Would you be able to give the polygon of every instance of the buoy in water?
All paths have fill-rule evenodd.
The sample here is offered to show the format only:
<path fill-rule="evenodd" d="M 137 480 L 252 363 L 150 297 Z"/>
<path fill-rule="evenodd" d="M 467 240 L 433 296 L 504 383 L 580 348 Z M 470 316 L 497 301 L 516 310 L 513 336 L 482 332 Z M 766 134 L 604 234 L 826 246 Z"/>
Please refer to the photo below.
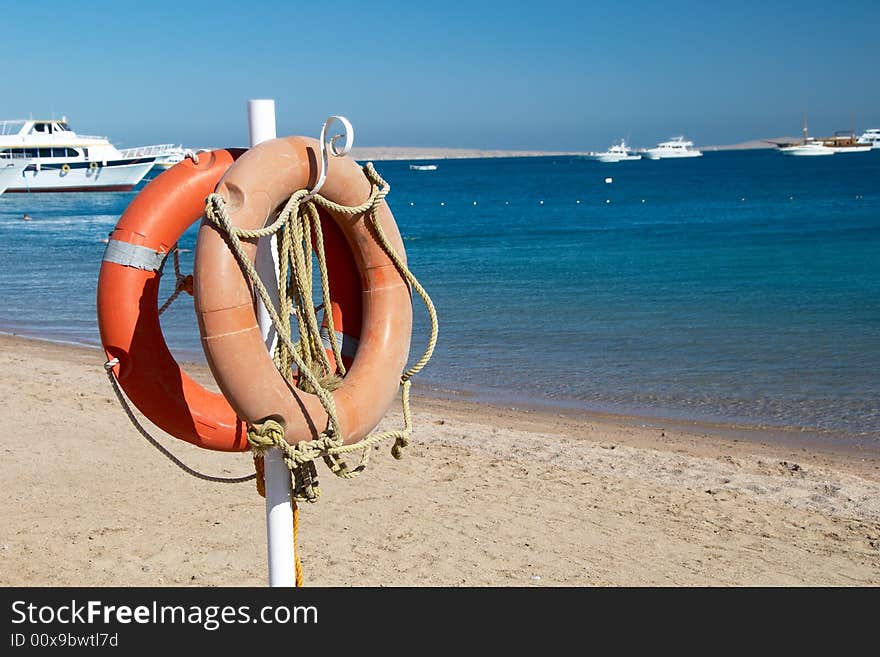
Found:
<path fill-rule="evenodd" d="M 604 180 L 605 184 L 609 184 L 613 183 L 613 178 L 611 177 L 606 177 Z"/>
<path fill-rule="evenodd" d="M 25 221 L 31 221 L 32 219 L 31 215 L 30 215 L 27 213 L 25 213 L 22 218 L 24 222 Z"/>

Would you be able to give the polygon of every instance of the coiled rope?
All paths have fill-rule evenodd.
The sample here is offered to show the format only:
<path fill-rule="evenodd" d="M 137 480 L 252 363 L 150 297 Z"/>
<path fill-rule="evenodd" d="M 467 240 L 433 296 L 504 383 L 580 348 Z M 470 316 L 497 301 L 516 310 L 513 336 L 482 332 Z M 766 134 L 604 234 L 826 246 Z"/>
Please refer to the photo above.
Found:
<path fill-rule="evenodd" d="M 286 440 L 283 426 L 273 419 L 254 424 L 248 428 L 248 440 L 257 458 L 273 447 L 279 450 L 292 476 L 294 501 L 316 502 L 320 495 L 314 463 L 319 456 L 336 476 L 349 479 L 361 473 L 369 463 L 370 447 L 393 438 L 392 456 L 399 459 L 410 440 L 412 432 L 410 397 L 411 379 L 429 362 L 437 341 L 438 325 L 436 310 L 429 295 L 390 244 L 379 222 L 378 210 L 391 187 L 378 173 L 371 162 L 362 169 L 371 186 L 371 195 L 359 206 L 340 205 L 320 195 L 310 196 L 306 188 L 293 193 L 274 222 L 263 228 L 249 231 L 232 225 L 223 197 L 215 193 L 206 198 L 206 216 L 224 235 L 239 264 L 266 308 L 279 339 L 274 356 L 275 363 L 283 375 L 301 389 L 317 396 L 328 416 L 328 425 L 317 438 L 291 444 Z M 399 272 L 424 302 L 430 321 L 430 337 L 422 356 L 401 375 L 403 428 L 371 434 L 356 443 L 344 446 L 332 392 L 341 382 L 333 371 L 322 343 L 312 293 L 312 251 L 316 256 L 321 281 L 324 312 L 332 350 L 340 376 L 345 373 L 330 310 L 330 291 L 318 206 L 335 213 L 351 216 L 365 214 L 375 238 Z M 275 307 L 253 263 L 244 252 L 241 240 L 267 237 L 276 235 L 279 251 L 279 309 Z M 359 451 L 361 455 L 360 463 L 351 469 L 341 455 Z M 295 344 L 290 336 L 290 315 L 297 317 L 300 339 Z"/>

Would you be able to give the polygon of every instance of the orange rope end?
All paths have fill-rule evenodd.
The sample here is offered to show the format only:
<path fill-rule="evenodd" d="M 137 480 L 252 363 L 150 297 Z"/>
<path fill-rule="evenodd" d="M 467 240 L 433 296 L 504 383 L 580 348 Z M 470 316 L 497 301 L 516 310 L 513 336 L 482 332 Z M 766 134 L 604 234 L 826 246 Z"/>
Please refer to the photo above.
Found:
<path fill-rule="evenodd" d="M 299 554 L 298 543 L 299 513 L 298 504 L 293 500 L 291 500 L 293 519 L 293 538 L 294 548 L 295 570 L 295 577 L 296 587 L 303 587 L 303 570 Z"/>

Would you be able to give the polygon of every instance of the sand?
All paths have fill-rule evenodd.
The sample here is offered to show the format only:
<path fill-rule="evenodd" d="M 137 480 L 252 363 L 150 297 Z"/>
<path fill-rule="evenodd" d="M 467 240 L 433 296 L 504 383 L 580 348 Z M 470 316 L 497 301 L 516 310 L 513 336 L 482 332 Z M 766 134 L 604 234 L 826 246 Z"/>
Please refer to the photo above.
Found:
<path fill-rule="evenodd" d="M 323 500 L 303 507 L 300 546 L 307 585 L 581 586 L 586 585 L 859 585 L 880 583 L 880 458 L 877 453 L 799 443 L 799 436 L 705 425 L 672 425 L 634 418 L 494 406 L 461 399 L 437 399 L 421 395 L 414 400 L 416 438 L 403 461 L 393 461 L 385 447 L 376 451 L 370 469 L 354 482 L 338 480 L 322 469 Z M 263 504 L 252 484 L 220 485 L 194 480 L 167 461 L 131 429 L 104 376 L 100 351 L 0 335 L 0 423 L 7 431 L 0 471 L 5 503 L 0 522 L 0 585 L 263 585 L 265 581 L 265 534 Z M 188 462 L 213 474 L 243 474 L 252 468 L 249 456 L 205 452 L 165 436 L 162 441 Z M 188 366 L 190 372 L 208 381 L 206 367 Z M 400 422 L 396 408 L 387 422 Z"/>

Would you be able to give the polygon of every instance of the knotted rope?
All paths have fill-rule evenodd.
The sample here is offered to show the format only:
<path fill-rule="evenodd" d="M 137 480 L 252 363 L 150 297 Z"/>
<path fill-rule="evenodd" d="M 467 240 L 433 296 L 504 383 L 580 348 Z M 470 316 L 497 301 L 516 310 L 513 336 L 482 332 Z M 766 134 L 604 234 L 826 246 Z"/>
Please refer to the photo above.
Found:
<path fill-rule="evenodd" d="M 317 396 L 328 417 L 328 425 L 317 438 L 291 444 L 286 440 L 283 426 L 272 419 L 249 426 L 248 439 L 257 459 L 271 448 L 279 449 L 292 476 L 294 500 L 316 502 L 320 495 L 314 462 L 320 456 L 336 476 L 349 479 L 361 473 L 368 464 L 370 448 L 382 441 L 393 439 L 392 455 L 399 459 L 411 436 L 410 388 L 412 379 L 429 361 L 437 342 L 438 324 L 435 307 L 428 294 L 390 244 L 379 222 L 378 210 L 391 187 L 378 173 L 371 162 L 362 169 L 371 186 L 370 198 L 358 206 L 343 206 L 320 195 L 310 196 L 306 188 L 293 193 L 274 221 L 264 228 L 250 230 L 232 226 L 223 197 L 215 193 L 206 198 L 206 217 L 221 231 L 243 271 L 267 310 L 278 338 L 274 360 L 281 373 L 299 388 Z M 336 406 L 332 394 L 345 372 L 330 309 L 331 294 L 318 206 L 335 213 L 350 216 L 365 214 L 373 235 L 401 275 L 423 300 L 430 319 L 430 336 L 424 354 L 401 377 L 404 427 L 400 429 L 371 434 L 351 445 L 343 445 Z M 280 259 L 278 277 L 279 307 L 275 308 L 267 289 L 242 246 L 242 239 L 257 239 L 276 235 Z M 313 250 L 319 267 L 324 314 L 338 374 L 334 372 L 323 346 L 312 294 L 312 254 Z M 361 451 L 361 462 L 353 469 L 342 459 L 342 455 Z M 297 317 L 300 339 L 295 344 L 290 336 L 292 314 Z"/>

